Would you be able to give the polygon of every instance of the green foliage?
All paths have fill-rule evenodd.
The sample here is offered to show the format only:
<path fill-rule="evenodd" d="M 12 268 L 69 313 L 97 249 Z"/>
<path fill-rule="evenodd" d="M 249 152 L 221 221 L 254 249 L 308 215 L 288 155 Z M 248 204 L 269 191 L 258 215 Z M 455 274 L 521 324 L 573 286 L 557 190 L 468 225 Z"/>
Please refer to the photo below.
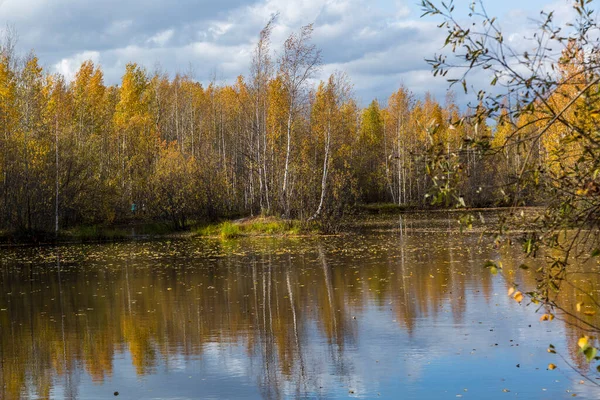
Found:
<path fill-rule="evenodd" d="M 357 151 L 357 167 L 355 171 L 357 178 L 358 186 L 361 192 L 361 198 L 366 202 L 373 202 L 384 197 L 385 185 L 384 187 L 385 166 L 384 146 L 384 126 L 382 112 L 377 101 L 372 101 L 368 107 L 362 112 Z"/>

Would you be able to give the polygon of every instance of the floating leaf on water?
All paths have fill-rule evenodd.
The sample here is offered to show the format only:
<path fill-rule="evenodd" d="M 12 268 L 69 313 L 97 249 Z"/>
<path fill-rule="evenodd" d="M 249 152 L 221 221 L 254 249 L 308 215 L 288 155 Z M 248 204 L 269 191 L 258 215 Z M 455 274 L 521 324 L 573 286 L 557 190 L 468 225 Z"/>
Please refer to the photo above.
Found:
<path fill-rule="evenodd" d="M 585 350 L 589 345 L 589 337 L 587 336 L 582 336 L 578 341 L 578 346 L 583 350 Z"/>
<path fill-rule="evenodd" d="M 580 302 L 576 304 L 576 308 L 577 312 L 580 312 L 582 307 L 584 303 Z"/>
<path fill-rule="evenodd" d="M 540 317 L 540 321 L 552 321 L 554 319 L 554 315 L 550 313 L 546 313 L 548 314 L 545 314 Z"/>
<path fill-rule="evenodd" d="M 551 363 L 548 365 L 548 369 L 551 370 L 553 370 L 557 368 L 557 366 L 555 364 Z"/>
<path fill-rule="evenodd" d="M 596 356 L 597 352 L 597 350 L 595 347 L 591 347 L 592 346 L 589 347 L 583 351 L 584 354 L 588 363 L 592 361 Z"/>
<path fill-rule="evenodd" d="M 518 291 L 514 293 L 514 299 L 519 303 L 521 303 L 523 299 L 523 294 L 519 291 Z"/>
<path fill-rule="evenodd" d="M 586 315 L 591 316 L 592 316 L 596 314 L 596 311 L 588 311 L 590 310 L 582 312 Z"/>
<path fill-rule="evenodd" d="M 508 293 L 508 295 L 509 297 L 513 295 L 515 291 L 515 289 L 516 288 L 513 287 L 509 288 Z"/>

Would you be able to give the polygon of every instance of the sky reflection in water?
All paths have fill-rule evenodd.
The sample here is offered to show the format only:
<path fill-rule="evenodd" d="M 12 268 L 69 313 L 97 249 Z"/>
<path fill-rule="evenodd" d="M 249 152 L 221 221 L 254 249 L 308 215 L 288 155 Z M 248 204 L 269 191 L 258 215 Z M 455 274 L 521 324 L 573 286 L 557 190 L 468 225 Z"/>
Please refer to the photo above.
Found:
<path fill-rule="evenodd" d="M 461 235 L 443 228 L 452 221 L 414 222 L 401 235 L 395 220 L 377 225 L 364 234 L 322 238 L 218 240 L 178 240 L 142 243 L 9 249 L 0 252 L 0 398 L 36 397 L 91 399 L 113 397 L 114 390 L 127 399 L 164 398 L 238 398 L 341 397 L 439 399 L 444 398 L 501 399 L 517 397 L 530 399 L 595 398 L 600 394 L 557 356 L 546 353 L 547 346 L 552 342 L 570 363 L 585 367 L 585 361 L 573 349 L 580 332 L 560 321 L 541 322 L 533 307 L 525 307 L 506 296 L 508 284 L 482 267 L 487 259 L 501 259 L 509 275 L 526 284 L 534 284 L 533 273 L 516 268 L 524 261 L 517 249 L 499 251 L 479 242 L 479 234 Z M 547 371 L 549 362 L 559 365 L 557 370 Z"/>

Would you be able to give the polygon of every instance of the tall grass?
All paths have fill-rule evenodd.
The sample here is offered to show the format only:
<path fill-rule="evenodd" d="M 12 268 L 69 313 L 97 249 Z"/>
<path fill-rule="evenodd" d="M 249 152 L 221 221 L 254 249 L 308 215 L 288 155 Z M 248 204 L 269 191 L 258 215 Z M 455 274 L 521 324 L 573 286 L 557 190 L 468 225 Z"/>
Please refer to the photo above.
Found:
<path fill-rule="evenodd" d="M 245 236 L 278 235 L 300 235 L 303 231 L 302 225 L 299 221 L 287 220 L 282 220 L 271 217 L 261 217 L 237 222 L 228 221 L 218 224 L 201 227 L 196 230 L 196 235 L 201 236 L 217 236 L 223 239 L 230 239 Z"/>
<path fill-rule="evenodd" d="M 230 239 L 238 237 L 241 235 L 241 230 L 239 225 L 229 222 L 225 222 L 221 224 L 220 231 L 220 237 L 223 239 Z"/>

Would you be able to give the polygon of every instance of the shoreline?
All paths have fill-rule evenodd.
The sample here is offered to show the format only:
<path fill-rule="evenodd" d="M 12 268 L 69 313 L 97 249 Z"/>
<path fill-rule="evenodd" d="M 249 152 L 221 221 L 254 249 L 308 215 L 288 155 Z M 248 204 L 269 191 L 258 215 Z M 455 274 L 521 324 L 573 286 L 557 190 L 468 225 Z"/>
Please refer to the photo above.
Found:
<path fill-rule="evenodd" d="M 275 237 L 305 237 L 330 236 L 331 233 L 326 232 L 314 222 L 310 223 L 293 219 L 287 220 L 277 217 L 253 217 L 252 216 L 206 224 L 194 224 L 185 230 L 176 230 L 165 223 L 153 221 L 103 226 L 81 226 L 62 231 L 57 238 L 51 233 L 24 234 L 5 232 L 0 234 L 0 248 L 84 244 L 99 244 L 174 239 L 216 239 L 227 240 L 252 237 L 270 238 Z M 515 208 L 507 207 L 474 208 L 464 209 L 443 209 L 409 208 L 383 203 L 356 206 L 355 213 L 347 215 L 339 221 L 341 232 L 334 235 L 345 234 L 345 229 L 356 231 L 357 227 L 353 225 L 371 217 L 381 216 L 431 214 L 465 213 L 474 212 L 507 212 L 511 210 L 523 210 L 534 211 L 542 208 L 533 206 Z"/>

